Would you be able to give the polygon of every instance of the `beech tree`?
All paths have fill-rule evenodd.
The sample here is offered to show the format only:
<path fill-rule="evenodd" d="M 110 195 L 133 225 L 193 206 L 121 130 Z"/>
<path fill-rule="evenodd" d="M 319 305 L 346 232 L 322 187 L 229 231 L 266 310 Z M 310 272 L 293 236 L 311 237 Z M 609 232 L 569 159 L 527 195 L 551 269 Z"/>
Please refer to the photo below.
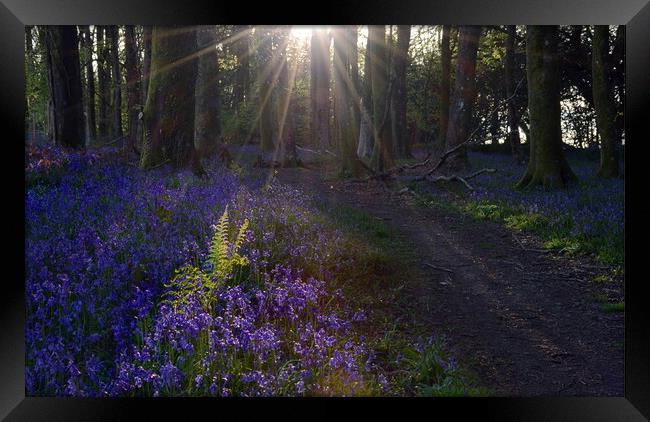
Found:
<path fill-rule="evenodd" d="M 388 65 L 389 60 L 385 29 L 384 25 L 370 25 L 368 31 L 368 47 L 372 99 L 372 128 L 374 143 L 371 161 L 371 166 L 378 171 L 382 171 L 393 165 L 393 156 L 391 136 L 391 126 L 389 122 L 389 110 L 390 102 Z"/>
<path fill-rule="evenodd" d="M 616 154 L 616 148 L 619 142 L 619 134 L 616 127 L 616 112 L 612 86 L 609 79 L 609 27 L 605 25 L 595 25 L 594 30 L 592 60 L 593 96 L 596 115 L 597 130 L 600 137 L 600 167 L 598 171 L 598 175 L 605 178 L 618 176 L 618 160 Z"/>
<path fill-rule="evenodd" d="M 98 88 L 98 99 L 99 103 L 98 110 L 98 140 L 106 140 L 110 135 L 109 131 L 110 125 L 110 120 L 109 113 L 111 93 L 110 88 L 109 48 L 108 43 L 105 36 L 107 28 L 104 26 L 96 26 L 97 52 L 98 57 L 97 62 Z"/>
<path fill-rule="evenodd" d="M 217 47 L 217 35 L 215 26 L 199 26 L 197 30 L 197 41 L 198 67 L 195 90 L 196 99 L 195 122 L 195 144 L 200 157 L 211 155 L 216 151 L 221 137 L 220 116 L 219 73 Z"/>
<path fill-rule="evenodd" d="M 460 26 L 459 31 L 459 38 L 454 95 L 451 103 L 449 120 L 446 138 L 446 149 L 449 150 L 465 142 L 470 133 L 470 128 L 473 106 L 476 96 L 476 83 L 475 79 L 477 51 L 481 30 L 481 26 Z M 448 157 L 446 165 L 450 171 L 465 171 L 469 166 L 466 147 L 462 146 Z"/>
<path fill-rule="evenodd" d="M 48 79 L 52 109 L 52 129 L 53 141 L 57 144 L 74 148 L 80 148 L 84 146 L 83 94 L 81 80 L 79 54 L 79 43 L 76 26 L 47 26 L 45 33 L 47 48 Z"/>
<path fill-rule="evenodd" d="M 86 80 L 86 125 L 88 128 L 88 140 L 96 140 L 96 123 L 95 78 L 93 66 L 93 54 L 94 50 L 93 45 L 93 41 L 89 25 L 79 26 L 81 44 L 85 52 L 85 57 L 84 64 Z"/>
<path fill-rule="evenodd" d="M 357 150 L 357 156 L 361 158 L 366 158 L 371 156 L 374 143 L 372 128 L 372 95 L 370 59 L 369 39 L 368 38 L 364 56 L 364 62 L 363 81 L 360 88 L 361 89 L 360 114 L 359 118 L 360 122 L 358 147 Z"/>
<path fill-rule="evenodd" d="M 391 102 L 391 109 L 392 137 L 394 146 L 395 156 L 403 158 L 409 156 L 409 146 L 407 140 L 407 120 L 406 71 L 408 63 L 408 54 L 411 32 L 411 25 L 399 25 L 397 29 L 397 45 L 394 51 L 393 60 L 394 85 Z"/>
<path fill-rule="evenodd" d="M 450 93 L 451 81 L 451 60 L 450 37 L 450 25 L 444 25 L 443 27 L 441 41 L 441 70 L 440 93 L 439 131 L 439 137 L 438 144 L 441 149 L 444 149 L 446 142 L 446 136 L 449 119 Z"/>
<path fill-rule="evenodd" d="M 355 25 L 336 28 L 333 33 L 334 43 L 334 109 L 336 142 L 338 154 L 341 158 L 340 167 L 342 173 L 360 174 L 360 168 L 356 155 L 357 139 L 359 135 L 358 112 L 358 93 L 356 82 L 358 78 L 356 62 L 357 58 L 357 29 Z"/>
<path fill-rule="evenodd" d="M 329 126 L 330 110 L 329 95 L 330 77 L 329 62 L 330 38 L 326 28 L 314 28 L 312 32 L 311 41 L 311 78 L 310 82 L 311 104 L 311 133 L 313 142 L 319 150 L 324 150 L 329 144 L 330 137 Z"/>
<path fill-rule="evenodd" d="M 122 103 L 121 88 L 122 78 L 119 57 L 119 26 L 112 25 L 107 27 L 107 32 L 109 39 L 111 78 L 111 117 L 110 132 L 113 139 L 119 138 L 123 136 L 122 124 L 121 101 Z"/>
<path fill-rule="evenodd" d="M 134 26 L 128 24 L 125 28 L 125 57 L 126 77 L 127 99 L 128 133 L 125 145 L 125 150 L 129 152 L 134 149 L 136 142 L 138 130 L 138 119 L 140 100 L 141 96 L 140 91 L 140 75 L 138 69 L 138 54 Z"/>
<path fill-rule="evenodd" d="M 152 33 L 151 68 L 147 99 L 144 112 L 145 135 L 140 164 L 141 169 L 147 169 L 168 161 L 177 167 L 191 164 L 195 173 L 201 174 L 202 170 L 194 146 L 195 116 L 195 94 L 194 85 L 197 74 L 196 46 L 197 37 L 195 28 L 178 26 L 173 27 L 153 26 Z"/>
<path fill-rule="evenodd" d="M 516 187 L 521 188 L 542 185 L 546 189 L 560 188 L 576 178 L 564 156 L 562 148 L 561 116 L 559 91 L 560 87 L 558 57 L 558 26 L 527 26 L 526 64 L 527 70 L 528 94 L 528 104 L 530 125 L 529 132 L 530 157 L 526 172 Z"/>

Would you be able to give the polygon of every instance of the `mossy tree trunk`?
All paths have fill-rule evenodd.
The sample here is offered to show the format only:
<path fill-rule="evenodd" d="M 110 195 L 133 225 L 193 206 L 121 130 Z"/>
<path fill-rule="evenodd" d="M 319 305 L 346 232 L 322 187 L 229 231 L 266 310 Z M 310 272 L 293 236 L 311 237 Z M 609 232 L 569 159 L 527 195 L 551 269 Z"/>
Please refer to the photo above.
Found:
<path fill-rule="evenodd" d="M 450 114 L 446 137 L 446 150 L 453 148 L 466 141 L 470 133 L 469 126 L 471 122 L 473 106 L 476 96 L 476 83 L 475 79 L 477 52 L 481 30 L 481 26 L 460 26 L 459 31 L 459 38 L 454 95 L 450 107 Z M 449 156 L 446 163 L 446 168 L 450 171 L 466 171 L 469 167 L 466 147 L 460 147 L 457 151 Z"/>
<path fill-rule="evenodd" d="M 109 58 L 109 53 L 108 42 L 106 38 L 106 26 L 96 26 L 97 52 L 98 96 L 98 134 L 97 138 L 100 140 L 105 140 L 109 138 L 110 134 L 110 123 L 109 110 L 111 94 L 110 89 L 110 70 L 108 66 Z"/>
<path fill-rule="evenodd" d="M 84 64 L 86 76 L 86 124 L 88 128 L 88 140 L 93 142 L 96 138 L 96 123 L 95 78 L 93 66 L 93 41 L 90 30 L 88 25 L 79 26 L 80 31 L 81 43 L 85 52 L 85 57 Z"/>
<path fill-rule="evenodd" d="M 217 34 L 215 26 L 199 26 L 197 32 L 198 69 L 195 90 L 196 99 L 195 110 L 195 147 L 200 157 L 209 156 L 215 152 L 219 146 L 221 133 L 220 122 L 219 71 L 217 49 Z"/>
<path fill-rule="evenodd" d="M 125 144 L 125 152 L 131 152 L 134 148 L 138 131 L 138 119 L 140 100 L 141 96 L 140 91 L 140 77 L 138 69 L 138 56 L 134 26 L 128 24 L 125 28 L 125 56 L 127 100 L 128 132 L 127 142 Z"/>
<path fill-rule="evenodd" d="M 397 28 L 397 44 L 394 51 L 393 62 L 393 71 L 395 79 L 391 102 L 392 116 L 392 138 L 394 146 L 395 156 L 404 158 L 409 155 L 409 144 L 407 138 L 407 121 L 406 72 L 409 58 L 408 53 L 410 41 L 411 29 L 411 25 L 399 25 Z"/>
<path fill-rule="evenodd" d="M 292 111 L 292 96 L 294 89 L 295 79 L 297 68 L 294 63 L 290 66 L 287 55 L 287 45 L 289 41 L 290 31 L 290 26 L 282 26 L 276 29 L 276 36 L 277 50 L 275 54 L 275 59 L 278 68 L 277 97 L 278 101 L 277 114 L 277 144 L 274 159 L 284 166 L 293 166 L 298 165 L 298 157 L 295 144 L 295 117 Z"/>
<path fill-rule="evenodd" d="M 595 25 L 594 30 L 592 60 L 592 84 L 597 128 L 600 138 L 600 166 L 598 172 L 598 176 L 606 178 L 618 176 L 618 161 L 616 153 L 616 148 L 619 142 L 616 124 L 616 113 L 613 94 L 609 78 L 609 27 L 605 25 Z"/>
<path fill-rule="evenodd" d="M 371 120 L 372 106 L 371 68 L 370 67 L 371 61 L 370 56 L 369 41 L 368 39 L 366 46 L 364 57 L 364 77 L 360 87 L 361 91 L 360 112 L 359 118 L 360 122 L 358 147 L 357 148 L 357 156 L 361 158 L 367 158 L 371 156 L 374 143 Z"/>
<path fill-rule="evenodd" d="M 378 171 L 383 171 L 393 164 L 393 154 L 390 136 L 391 126 L 388 122 L 388 108 L 389 61 L 385 30 L 384 25 L 370 25 L 368 31 L 368 44 L 370 64 L 370 73 L 372 96 L 372 117 L 371 121 L 374 143 L 371 161 L 371 166 Z"/>
<path fill-rule="evenodd" d="M 329 89 L 330 89 L 330 38 L 326 28 L 313 28 L 311 40 L 311 74 L 310 85 L 311 107 L 311 128 L 312 142 L 318 150 L 324 150 L 330 145 L 330 130 L 329 126 L 330 114 Z"/>
<path fill-rule="evenodd" d="M 107 28 L 107 33 L 110 39 L 111 84 L 111 137 L 114 139 L 121 137 L 123 135 L 122 124 L 122 104 L 121 87 L 122 81 L 119 57 L 119 26 L 112 25 Z"/>
<path fill-rule="evenodd" d="M 558 52 L 558 26 L 527 26 L 527 61 L 528 103 L 530 124 L 529 129 L 530 158 L 526 172 L 516 186 L 519 188 L 541 185 L 546 189 L 560 188 L 576 178 L 564 156 L 562 146 Z"/>
<path fill-rule="evenodd" d="M 354 62 L 357 57 L 356 51 L 357 31 L 356 26 L 345 26 L 334 29 L 334 111 L 336 143 L 338 153 L 341 158 L 340 165 L 341 174 L 351 174 L 358 176 L 361 170 L 356 156 L 357 139 L 359 135 L 358 128 L 358 94 L 356 84 L 357 77 Z"/>
<path fill-rule="evenodd" d="M 517 112 L 516 101 L 514 97 L 516 87 L 515 74 L 515 59 L 516 29 L 516 25 L 508 25 L 506 29 L 507 33 L 505 48 L 504 67 L 506 90 L 506 95 L 508 99 L 507 108 L 508 134 L 508 143 L 510 144 L 512 157 L 514 162 L 521 163 L 522 159 L 519 131 L 519 121 L 520 117 Z"/>
<path fill-rule="evenodd" d="M 194 144 L 195 106 L 195 93 L 194 86 L 197 74 L 196 45 L 196 29 L 189 27 L 165 27 L 155 26 L 152 31 L 151 71 L 147 99 L 144 112 L 144 124 L 146 131 L 140 165 L 142 169 L 148 169 L 169 160 L 178 167 L 197 163 Z"/>
<path fill-rule="evenodd" d="M 48 76 L 53 116 L 53 139 L 56 144 L 74 148 L 83 148 L 84 141 L 83 95 L 82 91 L 77 28 L 73 26 L 47 26 L 46 31 L 46 37 L 48 61 Z"/>
<path fill-rule="evenodd" d="M 437 142 L 439 149 L 444 149 L 446 142 L 446 135 L 449 119 L 450 96 L 451 80 L 451 60 L 450 37 L 450 31 L 451 27 L 448 25 L 444 25 L 442 30 L 441 47 L 441 71 L 440 92 L 439 96 L 440 100 L 439 127 L 439 138 Z"/>

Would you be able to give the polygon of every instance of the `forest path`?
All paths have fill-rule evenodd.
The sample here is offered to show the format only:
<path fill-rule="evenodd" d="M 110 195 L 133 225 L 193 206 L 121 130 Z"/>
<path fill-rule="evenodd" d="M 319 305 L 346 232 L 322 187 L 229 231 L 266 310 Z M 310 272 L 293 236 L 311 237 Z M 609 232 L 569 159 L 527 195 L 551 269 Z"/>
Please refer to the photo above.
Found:
<path fill-rule="evenodd" d="M 622 396 L 624 392 L 624 316 L 621 312 L 605 313 L 593 296 L 609 289 L 590 282 L 600 269 L 588 260 L 565 257 L 539 250 L 535 240 L 509 230 L 494 222 L 474 220 L 467 216 L 432 208 L 417 206 L 411 196 L 391 194 L 380 189 L 360 189 L 352 184 L 325 180 L 322 171 L 301 168 L 279 169 L 277 180 L 300 188 L 328 207 L 340 205 L 351 207 L 381 219 L 394 230 L 397 236 L 416 258 L 413 265 L 419 265 L 421 280 L 406 280 L 405 294 L 419 298 L 422 312 L 414 317 L 431 329 L 431 334 L 445 334 L 460 363 L 478 375 L 481 384 L 490 388 L 498 395 L 519 396 L 557 395 L 584 396 Z M 622 288 L 613 292 L 614 297 L 622 294 Z"/>

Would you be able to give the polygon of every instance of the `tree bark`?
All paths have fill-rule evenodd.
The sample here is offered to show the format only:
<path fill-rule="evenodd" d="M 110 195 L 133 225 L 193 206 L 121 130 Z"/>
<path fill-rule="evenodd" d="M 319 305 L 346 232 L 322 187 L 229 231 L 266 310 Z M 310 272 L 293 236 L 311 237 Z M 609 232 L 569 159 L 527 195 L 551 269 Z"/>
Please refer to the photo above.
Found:
<path fill-rule="evenodd" d="M 409 146 L 407 138 L 407 123 L 406 72 L 409 57 L 408 53 L 410 41 L 411 25 L 399 25 L 397 29 L 398 38 L 393 61 L 393 66 L 395 79 L 391 103 L 392 111 L 392 138 L 394 146 L 395 156 L 403 158 L 409 156 Z"/>
<path fill-rule="evenodd" d="M 592 84 L 597 128 L 600 138 L 600 167 L 597 175 L 604 178 L 618 177 L 618 160 L 616 154 L 616 148 L 619 142 L 616 124 L 616 113 L 613 94 L 609 78 L 609 27 L 605 25 L 595 25 L 594 30 L 592 60 Z"/>
<path fill-rule="evenodd" d="M 46 38 L 48 54 L 48 75 L 53 116 L 53 139 L 56 144 L 74 148 L 80 148 L 84 146 L 84 132 L 83 99 L 81 80 L 77 28 L 73 26 L 48 26 L 46 30 Z"/>
<path fill-rule="evenodd" d="M 314 28 L 312 31 L 311 44 L 311 79 L 310 83 L 311 105 L 311 128 L 312 140 L 319 151 L 323 151 L 330 143 L 329 123 L 330 115 L 329 92 L 330 75 L 329 64 L 329 48 L 330 40 L 326 28 Z"/>
<path fill-rule="evenodd" d="M 144 113 L 144 124 L 146 131 L 140 165 L 143 170 L 154 167 L 168 160 L 177 167 L 192 164 L 196 174 L 199 164 L 194 146 L 195 104 L 195 95 L 194 86 L 197 74 L 196 45 L 196 32 L 193 28 L 183 27 L 166 27 L 154 26 L 152 32 L 151 72 L 147 98 Z"/>
<path fill-rule="evenodd" d="M 111 25 L 107 29 L 110 40 L 111 81 L 112 82 L 111 91 L 111 137 L 114 139 L 123 136 L 122 123 L 122 109 L 121 104 L 122 100 L 121 91 L 121 85 L 122 83 L 119 56 L 119 27 L 115 25 Z"/>
<path fill-rule="evenodd" d="M 558 26 L 527 26 L 527 72 L 530 131 L 529 141 L 530 149 L 530 158 L 526 172 L 516 187 L 521 188 L 541 185 L 546 189 L 551 189 L 563 187 L 569 182 L 576 179 L 563 154 L 562 147 L 560 98 L 559 94 L 560 88 L 558 54 Z"/>
<path fill-rule="evenodd" d="M 450 114 L 446 138 L 446 150 L 453 148 L 466 141 L 469 134 L 469 126 L 471 121 L 473 105 L 476 97 L 476 83 L 475 79 L 477 52 L 481 30 L 481 26 L 460 26 L 459 31 L 459 44 L 458 48 L 456 77 L 454 94 Z M 462 146 L 448 158 L 446 165 L 449 170 L 455 172 L 468 170 L 469 166 L 466 147 Z"/>
<path fill-rule="evenodd" d="M 505 46 L 506 53 L 504 60 L 504 67 L 506 87 L 506 96 L 509 100 L 507 106 L 508 134 L 508 141 L 510 145 L 513 161 L 517 163 L 521 163 L 522 159 L 519 131 L 519 116 L 517 112 L 516 100 L 513 96 L 516 88 L 515 74 L 515 61 L 516 25 L 507 25 L 507 36 Z"/>
<path fill-rule="evenodd" d="M 195 145 L 200 157 L 209 156 L 216 152 L 220 142 L 221 133 L 220 122 L 219 68 L 218 66 L 217 35 L 215 26 L 199 26 L 197 30 L 197 49 L 199 53 L 196 86 L 195 135 Z"/>
<path fill-rule="evenodd" d="M 440 106 L 439 129 L 439 149 L 443 150 L 446 145 L 446 137 L 449 119 L 450 96 L 451 80 L 451 61 L 450 38 L 450 26 L 446 25 L 443 28 L 441 42 L 441 71 L 440 94 Z"/>
<path fill-rule="evenodd" d="M 356 26 L 339 26 L 334 31 L 334 111 L 336 143 L 339 155 L 342 159 L 340 163 L 340 170 L 342 174 L 352 174 L 356 176 L 360 176 L 360 169 L 356 154 L 356 150 L 358 131 L 358 124 L 356 120 L 358 113 L 357 109 L 358 103 L 355 98 L 359 98 L 355 88 L 356 68 L 353 62 L 357 58 L 356 51 Z"/>
<path fill-rule="evenodd" d="M 372 128 L 372 97 L 371 74 L 371 70 L 370 66 L 371 62 L 370 54 L 371 50 L 368 39 L 366 46 L 364 58 L 364 76 L 362 86 L 362 99 L 360 103 L 360 118 L 359 139 L 357 151 L 357 156 L 361 158 L 367 158 L 371 156 L 374 143 Z"/>
<path fill-rule="evenodd" d="M 140 91 L 140 76 L 138 70 L 138 57 L 134 26 L 128 24 L 125 28 L 125 58 L 127 86 L 127 104 L 128 126 L 128 137 L 125 145 L 127 153 L 133 151 L 136 143 L 139 119 L 138 119 L 140 100 L 141 96 Z"/>
<path fill-rule="evenodd" d="M 96 122 L 95 79 L 93 65 L 93 41 L 90 30 L 88 25 L 79 26 L 83 47 L 86 52 L 86 59 L 84 65 L 85 65 L 87 94 L 86 109 L 86 118 L 88 130 L 88 135 L 89 141 L 94 141 L 97 135 Z"/>
<path fill-rule="evenodd" d="M 98 86 L 99 92 L 98 98 L 99 102 L 98 131 L 98 139 L 105 140 L 110 136 L 109 129 L 110 118 L 109 117 L 109 109 L 111 93 L 110 92 L 110 72 L 108 68 L 108 51 L 106 35 L 106 28 L 103 26 L 96 26 L 96 34 L 98 54 L 97 70 L 98 74 Z"/>
<path fill-rule="evenodd" d="M 389 113 L 388 108 L 390 104 L 389 83 L 388 51 L 386 40 L 385 27 L 381 25 L 370 25 L 368 31 L 368 45 L 370 60 L 370 73 L 372 96 L 372 115 L 371 124 L 374 141 L 371 163 L 372 169 L 381 172 L 393 165 L 393 152 L 390 138 L 391 127 L 388 123 Z"/>

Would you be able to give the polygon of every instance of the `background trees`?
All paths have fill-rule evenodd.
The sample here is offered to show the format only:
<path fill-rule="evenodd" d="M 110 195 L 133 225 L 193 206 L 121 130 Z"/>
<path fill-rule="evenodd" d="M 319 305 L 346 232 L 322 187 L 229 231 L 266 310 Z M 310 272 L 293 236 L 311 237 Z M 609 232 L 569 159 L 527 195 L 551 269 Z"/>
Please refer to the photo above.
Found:
<path fill-rule="evenodd" d="M 48 26 L 45 31 L 45 39 L 47 47 L 47 64 L 51 106 L 51 118 L 52 138 L 54 143 L 75 148 L 81 148 L 84 144 L 83 94 L 82 92 L 77 30 L 75 26 Z"/>
<path fill-rule="evenodd" d="M 454 90 L 454 95 L 450 107 L 450 113 L 448 127 L 446 135 L 446 150 L 457 147 L 466 141 L 470 131 L 469 125 L 471 121 L 474 100 L 476 95 L 475 86 L 476 59 L 479 39 L 481 32 L 481 26 L 460 26 L 459 31 L 459 43 L 456 74 L 456 84 Z M 468 166 L 466 147 L 461 147 L 447 160 L 449 168 L 455 171 L 460 170 L 466 170 Z"/>
<path fill-rule="evenodd" d="M 527 187 L 540 184 L 547 188 L 555 188 L 563 186 L 576 178 L 564 157 L 562 149 L 562 134 L 560 124 L 560 88 L 558 54 L 558 28 L 554 26 L 527 26 L 527 67 L 529 115 L 530 121 L 530 157 L 526 172 L 517 186 L 522 187 Z"/>
<path fill-rule="evenodd" d="M 546 163 L 562 161 L 562 148 L 600 149 L 602 177 L 617 176 L 623 138 L 624 62 L 624 32 L 621 27 L 557 26 L 554 36 L 521 26 L 339 26 L 306 28 L 282 26 L 219 25 L 179 29 L 155 41 L 152 27 L 124 26 L 35 27 L 26 29 L 27 106 L 26 126 L 31 138 L 39 136 L 77 147 L 122 143 L 128 160 L 141 153 L 138 161 L 148 168 L 169 160 L 181 166 L 197 161 L 186 157 L 207 155 L 220 145 L 257 142 L 275 165 L 297 164 L 297 151 L 303 148 L 338 157 L 341 173 L 361 176 L 363 172 L 382 172 L 424 149 L 439 156 L 456 147 L 446 163 L 449 171 L 462 173 L 468 170 L 467 148 L 509 153 L 516 163 L 530 163 L 519 186 L 561 187 L 574 178 L 565 163 L 552 171 Z M 556 47 L 537 45 L 540 35 Z M 168 111 L 172 104 L 175 116 Z"/>

